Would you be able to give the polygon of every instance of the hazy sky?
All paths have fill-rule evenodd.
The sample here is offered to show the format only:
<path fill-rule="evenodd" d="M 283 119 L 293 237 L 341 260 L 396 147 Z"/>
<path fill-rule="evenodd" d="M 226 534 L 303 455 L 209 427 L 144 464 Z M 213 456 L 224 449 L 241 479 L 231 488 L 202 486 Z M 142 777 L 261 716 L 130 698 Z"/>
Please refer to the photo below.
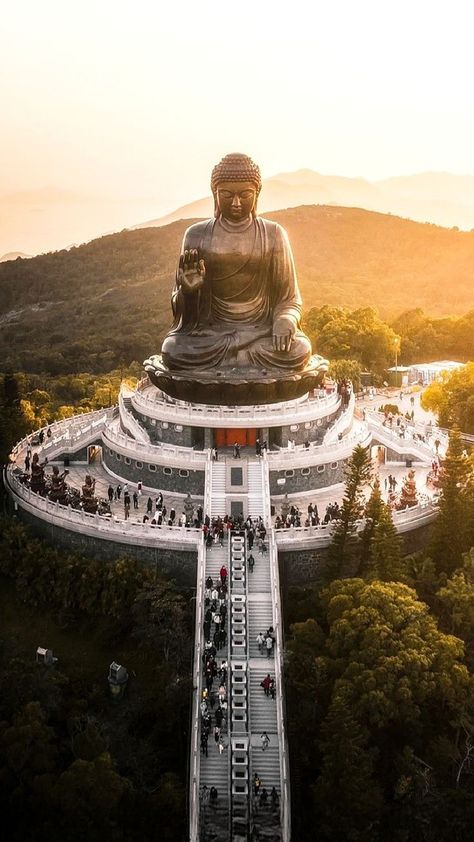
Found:
<path fill-rule="evenodd" d="M 305 167 L 328 173 L 376 178 L 432 170 L 474 174 L 474 141 L 472 9 L 471 2 L 426 0 L 361 0 L 321 2 L 246 0 L 210 2 L 121 0 L 17 0 L 1 8 L 0 91 L 1 122 L 0 194 L 47 185 L 101 195 L 154 199 L 158 213 L 208 193 L 210 169 L 227 151 L 247 151 L 260 165 L 264 176 Z"/>

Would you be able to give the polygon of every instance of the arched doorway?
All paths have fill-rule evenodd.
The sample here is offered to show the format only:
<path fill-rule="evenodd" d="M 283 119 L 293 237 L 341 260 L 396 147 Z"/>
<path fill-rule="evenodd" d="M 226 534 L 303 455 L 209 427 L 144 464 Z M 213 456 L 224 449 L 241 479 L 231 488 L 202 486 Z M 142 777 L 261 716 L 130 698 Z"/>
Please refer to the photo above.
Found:
<path fill-rule="evenodd" d="M 100 464 L 102 461 L 102 447 L 98 445 L 89 445 L 87 453 L 87 460 L 88 464 L 96 463 Z"/>
<path fill-rule="evenodd" d="M 379 465 L 383 465 L 386 463 L 387 451 L 385 446 L 381 445 L 373 445 L 370 452 L 371 458 L 374 461 Z"/>

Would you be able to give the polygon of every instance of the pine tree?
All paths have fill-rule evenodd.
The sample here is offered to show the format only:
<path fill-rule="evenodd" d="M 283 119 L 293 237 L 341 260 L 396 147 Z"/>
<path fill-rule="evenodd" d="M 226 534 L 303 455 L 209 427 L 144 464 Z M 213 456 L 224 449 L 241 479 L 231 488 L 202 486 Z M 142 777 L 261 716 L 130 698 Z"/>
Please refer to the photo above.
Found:
<path fill-rule="evenodd" d="M 384 581 L 395 581 L 404 580 L 402 561 L 401 543 L 393 523 L 390 507 L 384 503 L 381 494 L 378 476 L 373 483 L 373 489 L 365 510 L 366 523 L 361 536 L 360 547 L 360 574 L 367 580 L 378 579 Z"/>
<path fill-rule="evenodd" d="M 360 565 L 359 572 L 365 579 L 369 569 L 369 564 L 370 548 L 375 529 L 380 519 L 382 511 L 383 503 L 380 487 L 380 481 L 376 475 L 372 488 L 371 494 L 365 508 L 365 526 L 360 539 Z"/>
<path fill-rule="evenodd" d="M 370 545 L 369 556 L 369 568 L 373 573 L 373 577 L 382 581 L 399 581 L 405 579 L 402 559 L 401 542 L 394 525 L 390 508 L 383 502 L 379 520 L 375 527 Z"/>
<path fill-rule="evenodd" d="M 439 512 L 435 525 L 430 554 L 436 565 L 437 573 L 443 572 L 450 575 L 461 566 L 463 553 L 469 551 L 472 528 L 473 469 L 472 464 L 465 453 L 459 430 L 455 429 L 450 432 L 449 446 L 443 466 Z"/>
<path fill-rule="evenodd" d="M 365 505 L 364 486 L 370 481 L 372 472 L 372 464 L 369 449 L 357 445 L 347 463 L 346 472 L 345 491 L 338 521 L 334 530 L 331 544 L 330 544 L 324 578 L 328 581 L 338 577 L 350 566 L 358 552 L 358 546 L 355 539 L 356 523 L 363 517 Z"/>

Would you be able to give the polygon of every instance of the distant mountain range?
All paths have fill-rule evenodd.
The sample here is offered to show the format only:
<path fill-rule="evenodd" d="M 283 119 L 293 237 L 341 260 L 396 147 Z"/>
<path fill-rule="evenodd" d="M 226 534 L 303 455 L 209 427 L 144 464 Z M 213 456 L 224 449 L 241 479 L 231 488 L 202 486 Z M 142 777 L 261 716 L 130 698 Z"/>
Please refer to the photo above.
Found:
<path fill-rule="evenodd" d="M 474 176 L 460 176 L 447 173 L 426 173 L 371 182 L 365 179 L 323 175 L 308 169 L 303 169 L 295 172 L 282 173 L 264 181 L 259 202 L 259 213 L 312 204 L 335 205 L 360 208 L 393 214 L 423 222 L 430 222 L 447 227 L 455 226 L 465 230 L 474 229 Z M 212 197 L 208 196 L 180 207 L 168 215 L 133 226 L 139 228 L 164 225 L 182 219 L 211 216 L 213 209 Z"/>
<path fill-rule="evenodd" d="M 79 247 L 22 260 L 0 263 L 0 370 L 46 371 L 54 374 L 107 371 L 157 352 L 171 321 L 170 297 L 182 236 L 190 220 L 181 220 L 164 226 L 126 231 L 97 239 Z M 392 319 L 404 311 L 419 307 L 434 316 L 465 313 L 474 308 L 474 232 L 456 231 L 364 210 L 313 204 L 267 214 L 287 228 L 294 254 L 305 311 L 326 304 L 353 307 L 376 306 L 385 319 Z"/>
<path fill-rule="evenodd" d="M 31 257 L 31 255 L 26 254 L 22 252 L 10 252 L 0 256 L 0 262 L 5 262 L 18 259 L 17 258 L 27 259 Z"/>
<path fill-rule="evenodd" d="M 212 198 L 208 196 L 189 203 L 164 216 L 156 217 L 156 205 L 163 207 L 163 197 L 157 202 L 150 198 L 130 200 L 80 194 L 51 187 L 0 196 L 0 253 L 36 254 L 69 247 L 115 231 L 127 229 L 161 226 L 183 219 L 206 217 L 212 214 Z M 448 227 L 456 226 L 464 231 L 474 229 L 474 176 L 435 172 L 375 181 L 320 174 L 307 168 L 294 172 L 282 173 L 264 180 L 259 206 L 260 213 L 305 205 L 334 205 L 367 209 Z M 138 223 L 141 218 L 148 221 Z"/>

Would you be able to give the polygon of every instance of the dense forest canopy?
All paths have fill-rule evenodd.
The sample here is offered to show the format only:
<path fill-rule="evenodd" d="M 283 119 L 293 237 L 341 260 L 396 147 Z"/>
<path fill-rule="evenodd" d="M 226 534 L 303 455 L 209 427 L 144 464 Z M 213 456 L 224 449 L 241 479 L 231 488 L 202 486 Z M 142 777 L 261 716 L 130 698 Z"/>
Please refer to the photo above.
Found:
<path fill-rule="evenodd" d="M 343 509 L 330 546 L 329 562 L 320 566 L 319 580 L 305 587 L 292 588 L 284 596 L 287 625 L 286 673 L 293 789 L 292 798 L 293 835 L 304 842 L 319 838 L 325 842 L 413 842 L 466 842 L 472 838 L 474 811 L 473 743 L 474 739 L 474 459 L 465 452 L 458 433 L 453 431 L 443 469 L 439 518 L 424 552 L 403 557 L 389 507 L 381 501 L 379 482 L 371 480 L 362 448 L 355 449 L 347 468 Z M 361 490 L 372 481 L 372 493 L 364 508 L 365 528 L 358 537 L 353 528 L 355 519 L 361 516 Z"/>

